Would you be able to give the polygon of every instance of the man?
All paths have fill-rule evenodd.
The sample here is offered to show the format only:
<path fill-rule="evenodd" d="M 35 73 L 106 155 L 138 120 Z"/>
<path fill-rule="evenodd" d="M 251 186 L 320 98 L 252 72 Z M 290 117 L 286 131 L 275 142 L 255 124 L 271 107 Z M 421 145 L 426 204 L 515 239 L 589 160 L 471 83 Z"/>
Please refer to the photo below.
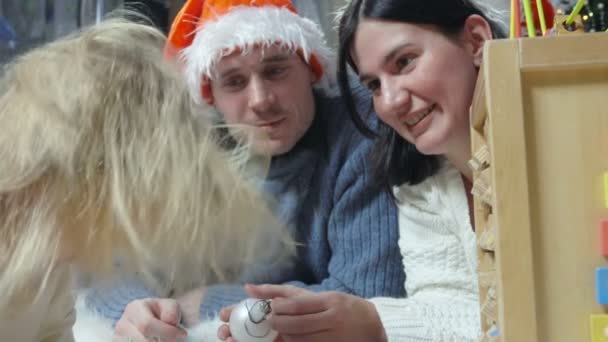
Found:
<path fill-rule="evenodd" d="M 329 83 L 331 54 L 317 25 L 299 16 L 289 0 L 269 0 L 213 1 L 191 0 L 186 3 L 174 22 L 167 46 L 167 55 L 180 58 L 193 96 L 214 106 L 218 110 L 217 122 L 233 127 L 244 125 L 251 128 L 244 131 L 253 135 L 253 148 L 257 153 L 273 156 L 270 170 L 262 186 L 275 205 L 277 214 L 291 230 L 299 245 L 294 263 L 287 267 L 255 267 L 242 277 L 244 282 L 288 284 L 316 291 L 334 290 L 365 297 L 384 296 L 403 297 L 404 276 L 398 244 L 397 210 L 389 196 L 373 186 L 373 178 L 366 161 L 372 143 L 359 134 L 348 118 L 348 114 L 338 98 L 327 96 L 327 92 L 314 88 Z M 108 292 L 95 291 L 87 298 L 88 305 L 109 318 L 116 320 L 116 335 L 139 339 L 154 337 L 172 340 L 186 333 L 178 323 L 189 325 L 217 314 L 221 308 L 248 298 L 241 284 L 220 284 L 192 291 L 175 299 L 159 299 L 157 294 L 140 286 L 123 286 Z M 229 129 L 229 135 L 237 137 L 237 130 Z"/>

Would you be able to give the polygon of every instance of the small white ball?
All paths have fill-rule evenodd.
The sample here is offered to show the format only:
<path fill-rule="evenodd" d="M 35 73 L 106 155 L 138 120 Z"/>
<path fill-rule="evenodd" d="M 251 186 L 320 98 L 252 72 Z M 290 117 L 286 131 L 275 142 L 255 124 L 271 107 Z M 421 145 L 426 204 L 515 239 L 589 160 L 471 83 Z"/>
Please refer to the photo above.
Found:
<path fill-rule="evenodd" d="M 229 325 L 232 337 L 238 342 L 273 342 L 278 334 L 276 331 L 272 330 L 269 323 L 265 318 L 268 313 L 268 308 L 269 302 L 262 300 L 249 298 L 241 302 L 233 309 L 229 321 Z"/>

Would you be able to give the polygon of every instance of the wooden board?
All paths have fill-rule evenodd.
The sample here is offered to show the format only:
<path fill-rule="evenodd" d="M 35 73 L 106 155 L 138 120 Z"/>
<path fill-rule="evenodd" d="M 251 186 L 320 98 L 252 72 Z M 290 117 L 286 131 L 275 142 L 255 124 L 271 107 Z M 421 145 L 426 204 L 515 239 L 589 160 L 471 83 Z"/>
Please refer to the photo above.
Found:
<path fill-rule="evenodd" d="M 496 341 L 511 342 L 581 342 L 590 341 L 589 315 L 606 313 L 604 308 L 595 302 L 595 268 L 608 263 L 600 254 L 598 244 L 598 226 L 600 218 L 608 218 L 608 209 L 604 208 L 602 175 L 608 171 L 608 34 L 598 33 L 574 36 L 495 41 L 485 46 L 484 61 L 472 111 L 473 153 L 485 144 L 490 150 L 490 181 L 493 195 L 490 207 L 496 226 L 495 265 L 499 336 Z M 487 229 L 486 218 L 475 218 L 478 237 Z M 482 285 L 481 298 L 482 304 L 487 291 Z M 487 251 L 480 250 L 480 262 Z M 480 172 L 474 172 L 475 181 L 480 177 Z M 476 209 L 482 204 L 476 197 Z M 483 328 L 490 328 L 482 318 Z"/>

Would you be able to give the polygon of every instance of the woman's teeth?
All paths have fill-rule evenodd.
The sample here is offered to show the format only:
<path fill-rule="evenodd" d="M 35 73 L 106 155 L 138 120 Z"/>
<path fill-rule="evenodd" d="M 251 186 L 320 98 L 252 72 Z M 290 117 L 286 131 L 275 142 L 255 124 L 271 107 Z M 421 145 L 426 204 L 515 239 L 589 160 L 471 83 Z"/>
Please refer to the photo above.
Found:
<path fill-rule="evenodd" d="M 427 109 L 427 110 L 416 115 L 408 118 L 405 123 L 409 126 L 413 126 L 415 125 L 423 119 L 435 109 L 435 104 L 432 105 L 432 106 Z"/>

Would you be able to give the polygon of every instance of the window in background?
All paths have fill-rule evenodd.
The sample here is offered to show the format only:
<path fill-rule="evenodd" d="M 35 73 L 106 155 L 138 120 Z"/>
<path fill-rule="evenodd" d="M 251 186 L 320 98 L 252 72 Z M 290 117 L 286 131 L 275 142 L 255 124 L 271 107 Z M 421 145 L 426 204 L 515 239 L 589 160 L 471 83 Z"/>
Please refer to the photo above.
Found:
<path fill-rule="evenodd" d="M 0 0 L 0 64 L 5 63 L 16 55 L 44 42 L 50 41 L 67 34 L 82 26 L 94 23 L 97 18 L 101 18 L 109 11 L 122 5 L 122 0 L 16 0 Z"/>
<path fill-rule="evenodd" d="M 101 20 L 108 13 L 118 8 L 126 7 L 144 14 L 162 29 L 167 29 L 168 11 L 164 0 L 0 0 L 0 64 L 4 64 L 17 55 L 45 42 L 54 40 L 82 27 L 91 25 Z"/>
<path fill-rule="evenodd" d="M 183 4 L 185 0 L 0 0 L 0 64 L 4 64 L 15 56 L 37 45 L 50 41 L 67 34 L 81 27 L 91 25 L 100 20 L 108 13 L 117 8 L 124 7 L 140 12 L 151 19 L 156 26 L 166 32 L 175 14 Z M 330 46 L 335 48 L 337 44 L 337 37 L 334 27 L 333 19 L 337 9 L 345 4 L 349 0 L 293 0 L 294 4 L 302 15 L 320 24 L 325 33 Z"/>

